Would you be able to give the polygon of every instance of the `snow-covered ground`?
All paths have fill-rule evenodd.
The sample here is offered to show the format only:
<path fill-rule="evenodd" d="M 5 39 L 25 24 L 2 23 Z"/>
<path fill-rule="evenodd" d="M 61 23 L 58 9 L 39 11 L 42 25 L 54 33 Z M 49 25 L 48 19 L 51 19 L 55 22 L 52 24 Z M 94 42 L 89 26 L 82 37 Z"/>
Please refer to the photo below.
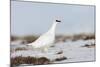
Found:
<path fill-rule="evenodd" d="M 86 44 L 95 44 L 95 41 L 93 40 L 79 40 L 75 41 L 69 41 L 56 43 L 55 46 L 50 47 L 47 52 L 43 52 L 40 50 L 35 50 L 30 47 L 32 46 L 29 47 L 23 44 L 18 44 L 18 43 L 15 45 L 11 44 L 11 58 L 14 58 L 20 56 L 25 57 L 29 56 L 36 57 L 45 57 L 51 60 L 52 61 L 54 62 L 52 63 L 63 63 L 67 62 L 65 63 L 70 62 L 75 62 L 90 61 L 95 61 L 95 47 L 87 48 L 89 47 L 81 47 L 84 46 Z M 57 58 L 62 58 L 60 57 L 64 57 L 68 58 L 60 61 L 53 61 Z M 18 48 L 25 48 L 25 50 L 15 50 Z M 56 53 L 61 52 L 61 54 L 58 54 Z"/>

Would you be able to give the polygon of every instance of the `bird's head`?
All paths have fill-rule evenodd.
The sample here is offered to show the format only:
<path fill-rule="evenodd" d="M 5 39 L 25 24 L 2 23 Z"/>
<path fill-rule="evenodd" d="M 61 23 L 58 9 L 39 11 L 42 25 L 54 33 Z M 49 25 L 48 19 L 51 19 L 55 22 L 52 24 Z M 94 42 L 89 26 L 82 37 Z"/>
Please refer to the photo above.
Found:
<path fill-rule="evenodd" d="M 61 23 L 61 20 L 55 20 L 56 23 Z"/>

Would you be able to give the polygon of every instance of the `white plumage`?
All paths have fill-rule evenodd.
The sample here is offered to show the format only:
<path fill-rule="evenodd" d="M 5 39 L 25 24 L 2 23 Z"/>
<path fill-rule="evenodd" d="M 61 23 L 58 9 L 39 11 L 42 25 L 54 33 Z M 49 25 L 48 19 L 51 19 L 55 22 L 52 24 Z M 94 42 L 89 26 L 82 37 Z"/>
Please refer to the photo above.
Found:
<path fill-rule="evenodd" d="M 55 20 L 52 26 L 47 32 L 42 35 L 34 42 L 28 44 L 28 45 L 32 45 L 33 48 L 38 49 L 44 49 L 42 50 L 47 51 L 47 49 L 51 46 L 55 44 L 53 44 L 55 40 L 55 30 L 57 23 L 62 22 L 59 20 Z"/>

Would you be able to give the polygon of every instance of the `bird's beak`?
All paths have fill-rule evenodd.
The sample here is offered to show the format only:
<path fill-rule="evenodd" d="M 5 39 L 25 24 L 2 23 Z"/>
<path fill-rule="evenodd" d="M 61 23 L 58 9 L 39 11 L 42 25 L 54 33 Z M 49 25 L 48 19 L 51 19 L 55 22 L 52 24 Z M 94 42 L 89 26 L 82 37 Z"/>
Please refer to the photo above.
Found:
<path fill-rule="evenodd" d="M 60 23 L 62 21 L 59 20 L 57 20 L 55 21 Z"/>

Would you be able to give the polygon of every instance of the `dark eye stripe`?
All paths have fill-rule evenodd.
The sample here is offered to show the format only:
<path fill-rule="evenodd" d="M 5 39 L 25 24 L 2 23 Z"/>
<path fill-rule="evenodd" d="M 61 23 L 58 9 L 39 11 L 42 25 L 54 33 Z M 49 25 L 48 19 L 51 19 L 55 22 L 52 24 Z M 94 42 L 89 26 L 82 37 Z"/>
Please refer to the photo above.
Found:
<path fill-rule="evenodd" d="M 62 22 L 60 20 L 56 20 L 56 22 Z"/>

